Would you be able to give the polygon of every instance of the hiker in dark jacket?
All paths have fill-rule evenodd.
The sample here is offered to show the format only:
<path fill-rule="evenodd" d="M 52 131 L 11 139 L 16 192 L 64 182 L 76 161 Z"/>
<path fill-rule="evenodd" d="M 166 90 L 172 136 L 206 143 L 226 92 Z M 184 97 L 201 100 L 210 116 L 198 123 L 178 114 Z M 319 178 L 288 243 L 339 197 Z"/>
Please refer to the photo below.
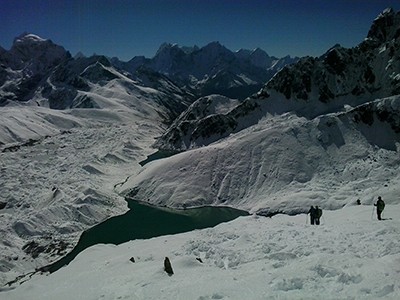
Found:
<path fill-rule="evenodd" d="M 378 199 L 377 203 L 373 205 L 377 207 L 377 216 L 378 220 L 382 220 L 381 215 L 384 209 L 385 205 L 384 201 L 382 199 L 380 195 L 378 198 Z"/>
<path fill-rule="evenodd" d="M 312 205 L 307 214 L 310 214 L 310 221 L 311 225 L 314 225 L 315 221 L 316 214 L 316 210 Z"/>
<path fill-rule="evenodd" d="M 320 219 L 322 215 L 322 211 L 317 205 L 315 208 L 315 221 L 316 225 L 320 225 Z"/>

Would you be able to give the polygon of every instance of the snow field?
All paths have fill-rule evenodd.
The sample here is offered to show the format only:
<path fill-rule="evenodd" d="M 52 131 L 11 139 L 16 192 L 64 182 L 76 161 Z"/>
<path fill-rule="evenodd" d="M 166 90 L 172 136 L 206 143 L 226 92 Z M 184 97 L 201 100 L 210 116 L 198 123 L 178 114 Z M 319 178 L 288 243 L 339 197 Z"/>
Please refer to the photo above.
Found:
<path fill-rule="evenodd" d="M 0 118 L 0 138 L 4 143 L 0 151 L 10 146 L 16 149 L 0 153 L 0 202 L 8 203 L 6 207 L 0 211 L 0 286 L 20 275 L 29 272 L 58 258 L 54 252 L 44 253 L 35 258 L 23 251 L 24 245 L 33 241 L 45 246 L 63 241 L 68 242 L 68 250 L 73 247 L 82 231 L 112 216 L 124 213 L 128 209 L 125 200 L 114 192 L 114 187 L 139 170 L 140 166 L 136 162 L 143 159 L 154 150 L 150 146 L 161 130 L 157 121 L 138 116 L 134 117 L 129 109 L 117 111 L 105 109 L 57 111 L 39 107 L 3 107 L 1 113 L 5 118 Z M 30 145 L 22 145 L 29 138 L 34 140 Z"/>
<path fill-rule="evenodd" d="M 147 199 L 151 203 L 159 206 L 166 205 L 172 207 L 211 205 L 227 205 L 253 212 L 261 211 L 268 212 L 284 211 L 288 213 L 304 212 L 312 203 L 321 205 L 324 209 L 337 209 L 359 197 L 363 203 L 371 204 L 378 195 L 388 199 L 394 204 L 399 202 L 399 167 L 400 159 L 399 154 L 400 144 L 394 140 L 395 150 L 380 148 L 370 141 L 354 126 L 349 126 L 349 117 L 336 114 L 329 116 L 322 116 L 309 121 L 290 112 L 279 116 L 268 115 L 257 124 L 207 146 L 191 150 L 146 164 L 136 177 L 131 177 L 123 186 L 119 187 L 119 192 L 128 193 L 134 188 L 139 188 L 135 196 L 140 200 Z M 369 127 L 370 135 L 374 135 L 375 127 Z M 374 140 L 380 139 L 378 130 Z"/>
<path fill-rule="evenodd" d="M 96 245 L 85 250 L 69 265 L 48 276 L 36 275 L 29 281 L 11 290 L 1 292 L 6 299 L 84 299 L 398 299 L 400 295 L 400 205 L 386 205 L 385 217 L 392 220 L 377 221 L 375 213 L 371 219 L 372 205 L 348 206 L 336 211 L 324 211 L 321 226 L 306 225 L 306 214 L 294 216 L 279 215 L 269 218 L 254 216 L 244 217 L 207 229 L 146 240 L 135 240 L 118 246 L 110 245 Z M 163 261 L 165 256 L 169 257 L 175 274 L 169 277 L 163 270 Z M 129 261 L 130 257 L 135 257 L 135 264 Z"/>

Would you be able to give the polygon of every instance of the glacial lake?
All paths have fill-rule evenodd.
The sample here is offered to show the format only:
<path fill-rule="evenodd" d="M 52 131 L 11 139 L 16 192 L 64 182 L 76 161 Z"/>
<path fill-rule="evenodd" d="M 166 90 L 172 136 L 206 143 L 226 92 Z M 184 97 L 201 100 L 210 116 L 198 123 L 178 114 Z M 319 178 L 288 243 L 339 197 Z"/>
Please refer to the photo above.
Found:
<path fill-rule="evenodd" d="M 213 227 L 223 222 L 229 221 L 241 216 L 250 215 L 246 211 L 225 207 L 211 207 L 211 206 L 181 210 L 165 208 L 159 208 L 131 200 L 127 200 L 129 211 L 122 215 L 113 217 L 83 232 L 76 246 L 71 252 L 61 259 L 43 268 L 46 271 L 54 272 L 71 262 L 80 252 L 89 247 L 96 244 L 119 244 L 137 239 L 145 239 L 165 235 L 181 233 L 204 228 Z"/>

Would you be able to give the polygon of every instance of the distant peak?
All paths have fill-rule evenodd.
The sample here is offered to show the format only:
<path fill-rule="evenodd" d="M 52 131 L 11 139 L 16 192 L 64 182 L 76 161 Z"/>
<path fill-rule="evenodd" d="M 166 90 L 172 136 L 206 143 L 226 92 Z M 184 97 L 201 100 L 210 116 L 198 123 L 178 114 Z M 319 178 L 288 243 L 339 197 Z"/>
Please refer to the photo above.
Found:
<path fill-rule="evenodd" d="M 367 39 L 376 41 L 380 43 L 386 42 L 399 37 L 400 17 L 400 13 L 398 12 L 396 13 L 392 8 L 388 8 L 378 15 L 378 16 L 374 21 L 367 35 Z"/>
<path fill-rule="evenodd" d="M 80 50 L 79 53 L 78 51 L 74 57 L 74 59 L 86 58 L 86 57 Z"/>
<path fill-rule="evenodd" d="M 172 43 L 163 42 L 165 43 L 161 44 L 160 49 L 167 48 L 171 48 L 177 46 L 177 44 L 175 43 L 172 44 Z"/>
<path fill-rule="evenodd" d="M 242 49 L 237 50 L 235 53 L 249 54 L 252 52 L 250 50 L 241 48 Z"/>
<path fill-rule="evenodd" d="M 212 41 L 214 42 L 211 42 L 204 47 L 205 48 L 225 48 L 221 43 L 217 41 Z"/>
<path fill-rule="evenodd" d="M 156 54 L 156 56 L 160 54 L 161 53 L 169 51 L 172 49 L 180 49 L 178 45 L 179 44 L 173 43 L 175 44 L 164 42 L 166 43 L 161 44 L 161 45 L 157 51 Z"/>
<path fill-rule="evenodd" d="M 256 52 L 264 53 L 265 51 L 258 47 L 254 49 L 253 48 L 252 53 L 258 53 Z"/>
<path fill-rule="evenodd" d="M 25 32 L 23 33 L 14 39 L 14 43 L 32 42 L 44 42 L 48 40 L 42 38 L 37 35 L 30 33 Z"/>
<path fill-rule="evenodd" d="M 207 51 L 217 52 L 222 51 L 229 51 L 230 53 L 230 50 L 229 50 L 219 42 L 217 41 L 215 41 L 208 44 L 201 49 L 203 49 Z"/>
<path fill-rule="evenodd" d="M 184 46 L 180 48 L 187 54 L 189 54 L 199 50 L 199 47 L 196 45 L 190 47 L 188 46 Z"/>
<path fill-rule="evenodd" d="M 393 8 L 389 8 L 391 7 L 387 8 L 384 10 L 383 11 L 383 12 L 379 14 L 375 20 L 386 17 L 389 15 L 393 15 L 394 13 L 394 12 Z"/>
<path fill-rule="evenodd" d="M 333 50 L 342 48 L 342 46 L 338 43 L 336 44 L 327 50 L 326 53 L 327 53 Z"/>

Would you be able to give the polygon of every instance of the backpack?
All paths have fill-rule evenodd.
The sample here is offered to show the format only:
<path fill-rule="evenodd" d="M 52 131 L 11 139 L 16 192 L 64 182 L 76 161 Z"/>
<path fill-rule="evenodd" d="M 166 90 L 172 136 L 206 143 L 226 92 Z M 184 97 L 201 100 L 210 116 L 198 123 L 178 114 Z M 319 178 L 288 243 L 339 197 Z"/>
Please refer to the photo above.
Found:
<path fill-rule="evenodd" d="M 319 219 L 322 215 L 322 210 L 320 209 L 318 209 L 316 213 L 316 215 Z"/>
<path fill-rule="evenodd" d="M 383 210 L 385 206 L 385 202 L 384 204 L 383 200 L 378 200 L 377 203 L 377 209 L 381 211 L 383 211 Z"/>

